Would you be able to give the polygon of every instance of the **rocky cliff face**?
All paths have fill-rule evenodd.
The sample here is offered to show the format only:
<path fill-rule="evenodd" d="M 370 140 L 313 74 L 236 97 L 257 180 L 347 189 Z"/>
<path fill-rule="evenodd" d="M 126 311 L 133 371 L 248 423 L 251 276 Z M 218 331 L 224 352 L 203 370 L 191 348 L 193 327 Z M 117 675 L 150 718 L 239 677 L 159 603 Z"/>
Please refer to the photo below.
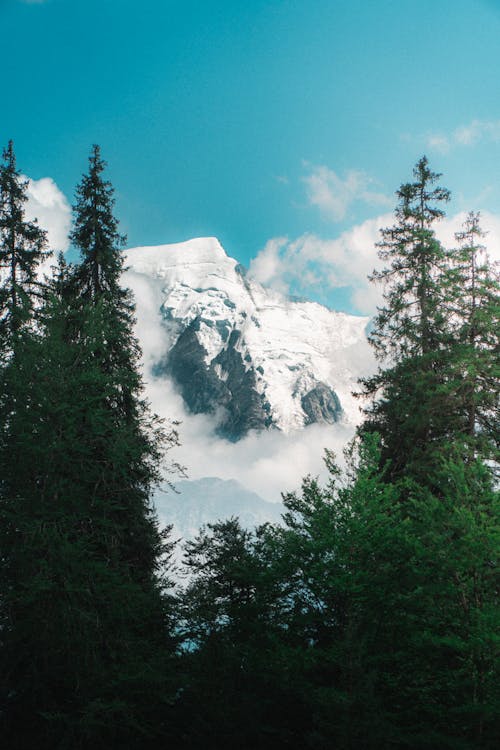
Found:
<path fill-rule="evenodd" d="M 128 274 L 161 288 L 161 306 L 159 310 L 168 341 L 164 351 L 159 351 L 154 367 L 155 376 L 173 379 L 191 413 L 213 413 L 219 434 L 235 442 L 251 430 L 277 429 L 287 431 L 318 422 L 333 423 L 342 420 L 357 423 L 360 411 L 351 394 L 360 373 L 360 349 L 366 350 L 365 328 L 367 319 L 334 312 L 316 303 L 292 301 L 281 295 L 264 288 L 249 278 L 235 260 L 227 256 L 216 239 L 204 238 L 170 246 L 135 248 L 127 252 Z"/>
<path fill-rule="evenodd" d="M 189 410 L 193 413 L 219 413 L 217 432 L 222 436 L 236 441 L 250 430 L 262 430 L 272 425 L 270 406 L 263 393 L 258 392 L 255 368 L 243 360 L 241 353 L 237 348 L 242 333 L 233 329 L 230 334 L 225 346 L 212 360 L 207 360 L 207 352 L 196 337 L 201 325 L 201 318 L 196 318 L 183 330 L 162 364 L 156 368 L 156 373 L 170 375 L 177 385 Z"/>

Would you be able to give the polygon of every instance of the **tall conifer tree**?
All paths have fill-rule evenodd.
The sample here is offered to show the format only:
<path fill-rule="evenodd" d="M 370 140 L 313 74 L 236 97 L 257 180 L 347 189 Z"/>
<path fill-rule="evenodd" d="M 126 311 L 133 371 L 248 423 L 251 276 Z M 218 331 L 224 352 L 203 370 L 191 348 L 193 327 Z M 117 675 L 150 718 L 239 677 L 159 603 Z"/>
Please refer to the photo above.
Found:
<path fill-rule="evenodd" d="M 169 736 L 169 706 L 174 692 L 172 612 L 168 592 L 167 562 L 171 548 L 167 535 L 160 532 L 150 498 L 153 485 L 160 479 L 160 464 L 164 451 L 176 443 L 176 432 L 165 432 L 142 398 L 138 366 L 139 349 L 132 330 L 133 306 L 129 293 L 120 286 L 121 257 L 117 223 L 112 214 L 112 188 L 99 177 L 104 165 L 94 148 L 90 170 L 79 187 L 73 236 L 82 253 L 83 264 L 72 269 L 61 262 L 41 307 L 36 333 L 26 339 L 22 354 L 13 364 L 11 379 L 18 407 L 11 417 L 2 455 L 12 458 L 3 477 L 10 499 L 4 510 L 8 521 L 1 533 L 6 611 L 2 634 L 0 692 L 2 732 L 10 747 L 22 750 L 35 742 L 39 748 L 149 748 Z"/>
<path fill-rule="evenodd" d="M 498 421 L 499 414 L 500 344 L 498 333 L 500 329 L 500 290 L 498 269 L 490 260 L 483 243 L 486 233 L 481 229 L 479 213 L 470 212 L 464 222 L 461 230 L 455 236 L 459 246 L 450 253 L 450 266 L 448 288 L 449 303 L 453 329 L 453 359 L 457 392 L 455 408 L 461 412 L 464 423 L 464 432 L 474 450 L 498 459 L 499 440 Z"/>
<path fill-rule="evenodd" d="M 134 569 L 148 578 L 155 565 L 154 545 L 148 549 L 147 539 L 154 523 L 149 500 L 152 485 L 159 477 L 158 469 L 161 459 L 161 445 L 174 445 L 178 439 L 175 430 L 163 433 L 157 419 L 149 414 L 148 408 L 141 394 L 142 384 L 139 368 L 140 349 L 133 333 L 134 309 L 130 291 L 122 287 L 123 258 L 121 250 L 127 238 L 119 234 L 117 221 L 113 213 L 114 204 L 113 189 L 109 181 L 102 178 L 105 165 L 98 146 L 94 146 L 89 157 L 89 169 L 76 189 L 75 220 L 71 239 L 81 255 L 81 262 L 76 268 L 71 281 L 74 293 L 73 304 L 85 312 L 83 324 L 78 334 L 82 341 L 94 341 L 96 363 L 113 387 L 105 401 L 118 429 L 127 431 L 120 446 L 124 452 L 120 468 L 116 467 L 114 458 L 106 477 L 106 486 L 112 495 L 123 498 L 122 508 L 123 518 L 117 522 L 123 524 L 122 554 L 134 560 Z"/>
<path fill-rule="evenodd" d="M 24 210 L 27 199 L 27 181 L 23 180 L 17 165 L 12 140 L 3 153 L 3 162 L 0 166 L 0 338 L 4 355 L 11 350 L 13 339 L 20 330 L 32 317 L 37 283 L 37 268 L 46 254 L 46 234 L 37 224 L 26 219 Z"/>
<path fill-rule="evenodd" d="M 381 230 L 382 238 L 378 245 L 380 258 L 388 263 L 384 269 L 373 273 L 371 279 L 384 285 L 384 304 L 378 311 L 369 339 L 382 366 L 376 375 L 363 381 L 365 393 L 374 399 L 368 410 L 366 423 L 362 429 L 380 432 L 382 441 L 382 461 L 391 460 L 393 477 L 413 468 L 424 476 L 428 469 L 426 462 L 433 459 L 428 449 L 431 444 L 450 433 L 450 420 L 443 407 L 445 352 L 450 338 L 450 321 L 445 301 L 447 265 L 446 251 L 436 237 L 434 224 L 445 215 L 442 207 L 450 198 L 449 190 L 436 185 L 440 175 L 431 171 L 426 157 L 421 157 L 413 171 L 414 181 L 402 185 L 397 192 L 398 202 L 395 212 L 395 225 Z"/>

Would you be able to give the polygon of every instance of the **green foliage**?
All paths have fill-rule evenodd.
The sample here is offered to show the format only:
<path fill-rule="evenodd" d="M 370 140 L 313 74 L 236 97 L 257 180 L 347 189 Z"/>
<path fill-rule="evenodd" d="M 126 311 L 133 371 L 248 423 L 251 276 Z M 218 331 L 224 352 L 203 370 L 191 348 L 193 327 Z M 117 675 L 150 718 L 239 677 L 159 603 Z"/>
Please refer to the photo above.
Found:
<path fill-rule="evenodd" d="M 303 657 L 294 664 L 304 684 L 304 694 L 312 720 L 303 745 L 312 747 L 415 748 L 494 748 L 497 735 L 500 698 L 498 687 L 498 581 L 496 567 L 499 546 L 499 497 L 492 487 L 491 476 L 480 461 L 466 465 L 458 455 L 444 461 L 435 479 L 436 495 L 406 479 L 392 484 L 379 472 L 380 456 L 375 439 L 366 437 L 359 447 L 361 453 L 351 479 L 342 478 L 336 468 L 331 483 L 323 490 L 313 480 L 305 480 L 301 495 L 287 496 L 287 526 L 282 533 L 282 555 L 292 563 L 293 592 L 290 600 L 288 630 L 301 638 L 300 652 Z"/>
<path fill-rule="evenodd" d="M 29 322 L 33 312 L 35 295 L 38 286 L 37 277 L 37 268 L 46 254 L 46 233 L 38 227 L 37 223 L 27 221 L 24 212 L 24 205 L 27 200 L 27 181 L 23 181 L 17 167 L 12 140 L 3 153 L 3 162 L 0 166 L 0 341 L 3 358 L 11 352 L 14 345 L 13 340 L 22 327 Z"/>
<path fill-rule="evenodd" d="M 290 730 L 288 717 L 295 714 L 298 705 L 293 684 L 288 679 L 290 666 L 279 649 L 281 631 L 284 626 L 283 609 L 284 581 L 277 576 L 269 557 L 271 528 L 261 527 L 254 532 L 246 531 L 235 518 L 207 526 L 195 540 L 186 545 L 186 567 L 190 577 L 182 600 L 184 667 L 187 673 L 186 686 L 180 706 L 184 720 L 184 746 L 188 748 L 256 748 L 294 747 L 293 734 Z"/>
<path fill-rule="evenodd" d="M 188 750 L 200 748 L 386 750 L 494 750 L 500 735 L 498 600 L 499 493 L 493 477 L 498 439 L 498 277 L 482 251 L 479 215 L 469 214 L 454 251 L 445 251 L 433 231 L 449 195 L 423 157 L 414 168 L 413 182 L 400 186 L 394 227 L 382 230 L 381 256 L 389 265 L 373 277 L 385 283 L 385 305 L 378 313 L 371 338 L 381 365 L 377 374 L 364 382 L 365 394 L 374 398 L 365 424 L 348 451 L 345 471 L 326 453 L 330 479 L 325 488 L 309 476 L 299 492 L 286 495 L 283 524 L 246 531 L 235 518 L 209 525 L 185 548 L 186 587 L 178 600 L 171 593 L 169 528 L 161 533 L 150 499 L 168 449 L 178 444 L 175 428 L 165 429 L 143 399 L 131 295 L 121 285 L 123 237 L 119 234 L 111 184 L 103 179 L 104 163 L 96 146 L 78 189 L 72 238 L 82 262 L 69 267 L 61 258 L 49 284 L 39 287 L 36 270 L 43 256 L 44 234 L 22 216 L 26 195 L 10 144 L 0 171 L 0 336 L 5 349 L 0 365 L 0 726 L 3 741 L 14 750 L 150 748 L 166 745 Z"/>
<path fill-rule="evenodd" d="M 480 226 L 480 215 L 471 211 L 466 218 L 462 230 L 455 235 L 459 246 L 450 253 L 450 265 L 448 287 L 448 300 L 453 322 L 453 339 L 451 368 L 456 385 L 456 409 L 460 411 L 464 422 L 464 431 L 473 450 L 480 450 L 483 456 L 498 457 L 498 410 L 499 406 L 498 385 L 500 378 L 499 338 L 500 322 L 500 290 L 498 268 L 491 263 L 481 242 L 485 235 Z"/>
<path fill-rule="evenodd" d="M 480 261 L 478 217 L 470 214 L 455 252 L 446 251 L 437 240 L 433 229 L 449 196 L 424 158 L 416 164 L 413 182 L 400 186 L 395 226 L 382 230 L 380 252 L 389 265 L 373 277 L 385 284 L 385 305 L 378 313 L 371 338 L 381 364 L 377 374 L 364 382 L 365 394 L 374 398 L 365 423 L 351 448 L 347 472 L 340 471 L 331 455 L 326 455 L 331 478 L 326 488 L 310 477 L 304 481 L 301 493 L 285 496 L 284 526 L 260 530 L 256 536 L 241 529 L 235 520 L 215 525 L 188 546 L 187 560 L 192 576 L 185 598 L 188 647 L 185 661 L 193 702 L 208 707 L 200 732 L 189 734 L 192 747 L 203 747 L 202 734 L 210 735 L 209 746 L 328 748 L 368 750 L 493 749 L 500 735 L 498 604 L 499 495 L 492 474 L 493 441 L 498 435 L 498 286 L 492 265 Z M 263 712 L 271 695 L 274 713 Z"/>
<path fill-rule="evenodd" d="M 399 202 L 395 210 L 395 223 L 392 227 L 381 230 L 382 239 L 378 245 L 380 258 L 389 264 L 387 268 L 373 274 L 372 279 L 385 284 L 385 306 L 379 310 L 370 339 L 379 358 L 385 359 L 389 354 L 397 359 L 426 354 L 438 348 L 442 340 L 443 314 L 440 304 L 445 257 L 445 251 L 435 236 L 434 225 L 444 214 L 441 205 L 449 200 L 450 194 L 447 189 L 434 186 L 441 175 L 431 171 L 426 157 L 422 157 L 413 169 L 414 182 L 403 184 L 396 193 Z"/>
<path fill-rule="evenodd" d="M 35 743 L 40 748 L 148 748 L 169 737 L 171 705 L 177 690 L 174 627 L 168 565 L 172 547 L 167 530 L 161 533 L 150 500 L 151 490 L 160 478 L 159 464 L 166 450 L 177 442 L 176 432 L 166 432 L 142 399 L 137 363 L 139 350 L 132 331 L 132 306 L 128 293 L 121 289 L 115 270 L 120 266 L 118 249 L 109 230 L 110 214 L 100 210 L 94 236 L 110 240 L 100 244 L 101 290 L 87 296 L 84 270 L 60 264 L 39 308 L 36 328 L 18 332 L 15 355 L 2 370 L 2 393 L 7 394 L 0 448 L 1 488 L 0 525 L 2 622 L 0 649 L 0 717 L 2 733 L 9 747 L 23 749 Z"/>
<path fill-rule="evenodd" d="M 444 215 L 440 205 L 450 199 L 447 189 L 434 186 L 439 176 L 431 171 L 424 156 L 414 168 L 414 182 L 402 185 L 397 193 L 399 200 L 395 213 L 396 225 L 383 231 L 378 255 L 389 264 L 383 270 L 373 274 L 373 280 L 383 282 L 385 303 L 376 316 L 370 339 L 381 365 L 375 375 L 362 381 L 364 393 L 372 399 L 362 431 L 375 431 L 381 435 L 381 464 L 390 463 L 391 478 L 410 476 L 432 488 L 432 478 L 451 445 L 461 441 L 464 455 L 495 456 L 495 443 L 498 439 L 498 375 L 499 325 L 498 276 L 486 257 L 481 261 L 482 248 L 478 243 L 482 235 L 477 214 L 470 214 L 461 233 L 457 234 L 459 249 L 447 252 L 436 239 L 433 224 Z"/>
<path fill-rule="evenodd" d="M 119 234 L 117 221 L 113 214 L 114 201 L 112 184 L 101 177 L 106 165 L 101 156 L 99 146 L 94 145 L 89 158 L 89 169 L 88 174 L 83 175 L 81 181 L 76 190 L 75 219 L 71 239 L 74 245 L 81 250 L 82 259 L 77 275 L 82 296 L 86 299 L 94 300 L 103 296 L 115 301 L 126 296 L 120 285 L 120 278 L 123 268 L 123 261 L 119 251 L 126 241 L 126 237 Z"/>

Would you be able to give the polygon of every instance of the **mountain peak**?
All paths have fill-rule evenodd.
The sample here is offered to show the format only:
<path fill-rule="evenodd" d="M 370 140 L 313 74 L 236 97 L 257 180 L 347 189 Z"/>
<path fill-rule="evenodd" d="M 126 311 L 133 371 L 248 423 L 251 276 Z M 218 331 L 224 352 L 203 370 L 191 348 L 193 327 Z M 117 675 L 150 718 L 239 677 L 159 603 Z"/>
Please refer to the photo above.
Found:
<path fill-rule="evenodd" d="M 128 264 L 132 265 L 135 271 L 141 273 L 151 273 L 161 275 L 171 267 L 216 263 L 225 263 L 230 260 L 218 239 L 214 237 L 201 237 L 191 239 L 180 243 L 138 247 L 127 249 L 125 253 Z"/>
<path fill-rule="evenodd" d="M 198 238 L 174 245 L 133 248 L 126 253 L 132 287 L 134 274 L 159 289 L 161 301 L 158 313 L 169 342 L 167 351 L 159 352 L 154 368 L 156 376 L 169 378 L 176 384 L 190 413 L 213 413 L 220 434 L 232 440 L 238 440 L 250 431 L 274 428 L 287 432 L 315 422 L 359 421 L 359 405 L 352 395 L 360 373 L 360 359 L 366 364 L 366 339 L 364 330 L 368 319 L 334 312 L 316 303 L 293 301 L 263 287 L 255 281 L 241 274 L 237 261 L 227 256 L 217 238 Z"/>

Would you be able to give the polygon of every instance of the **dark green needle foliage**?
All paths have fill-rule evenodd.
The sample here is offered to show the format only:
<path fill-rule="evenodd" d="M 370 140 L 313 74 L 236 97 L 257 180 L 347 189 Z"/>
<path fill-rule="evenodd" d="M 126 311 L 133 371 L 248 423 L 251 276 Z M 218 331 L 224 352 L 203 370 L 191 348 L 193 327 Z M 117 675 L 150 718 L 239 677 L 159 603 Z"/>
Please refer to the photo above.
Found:
<path fill-rule="evenodd" d="M 435 223 L 444 216 L 443 206 L 450 198 L 449 190 L 435 185 L 441 176 L 430 169 L 427 159 L 423 156 L 413 170 L 414 181 L 402 185 L 396 194 L 398 199 L 394 226 L 380 230 L 382 238 L 378 245 L 380 258 L 387 263 L 385 269 L 373 273 L 372 280 L 383 285 L 385 303 L 375 318 L 370 339 L 377 357 L 383 364 L 375 376 L 364 381 L 365 394 L 376 397 L 368 411 L 365 428 L 377 431 L 382 437 L 382 462 L 390 459 L 393 476 L 410 470 L 425 474 L 430 456 L 428 449 L 430 442 L 446 437 L 454 428 L 446 399 L 446 354 L 450 333 L 450 317 L 445 302 L 447 272 L 448 268 L 446 251 L 435 236 Z"/>
<path fill-rule="evenodd" d="M 286 495 L 283 524 L 246 531 L 235 518 L 208 525 L 185 549 L 186 587 L 175 599 L 169 579 L 172 548 L 168 531 L 161 533 L 149 499 L 167 450 L 177 444 L 175 425 L 165 429 L 143 401 L 132 297 L 121 285 L 123 242 L 114 213 L 113 194 L 98 147 L 92 148 L 88 170 L 77 189 L 72 241 L 82 257 L 77 266 L 59 262 L 49 283 L 39 286 L 37 269 L 44 253 L 44 235 L 22 215 L 26 194 L 10 145 L 0 172 L 1 356 L 0 439 L 0 733 L 8 750 L 174 749 L 321 750 L 497 750 L 500 731 L 498 603 L 499 499 L 495 470 L 498 463 L 499 294 L 497 271 L 483 252 L 479 215 L 469 214 L 452 250 L 444 249 L 434 232 L 449 196 L 424 157 L 415 166 L 413 180 L 400 187 L 394 225 L 383 230 L 379 250 L 386 267 L 373 278 L 384 285 L 384 304 L 375 319 L 371 339 L 380 363 L 377 374 L 362 384 L 370 400 L 365 422 L 348 452 L 344 471 L 327 452 L 328 484 L 306 477 L 301 492 Z"/>
<path fill-rule="evenodd" d="M 307 719 L 301 713 L 303 705 L 293 672 L 293 663 L 281 645 L 286 624 L 286 585 L 279 561 L 272 555 L 274 530 L 266 526 L 250 531 L 243 528 L 236 518 L 203 527 L 197 538 L 186 545 L 185 565 L 190 578 L 182 600 L 182 628 L 186 684 L 180 703 L 184 729 L 181 747 L 222 749 L 238 747 L 248 750 L 295 747 L 296 727 Z"/>
<path fill-rule="evenodd" d="M 455 234 L 458 245 L 450 254 L 450 267 L 447 291 L 453 324 L 453 358 L 452 365 L 456 387 L 456 407 L 461 414 L 465 434 L 473 453 L 478 453 L 498 460 L 499 440 L 499 419 L 500 345 L 499 341 L 500 321 L 500 288 L 498 268 L 490 260 L 482 242 L 486 236 L 480 225 L 479 213 L 469 212 L 461 230 Z"/>
<path fill-rule="evenodd" d="M 286 495 L 284 525 L 262 531 L 257 555 L 256 539 L 232 521 L 213 526 L 188 547 L 187 562 L 192 576 L 184 601 L 188 648 L 185 657 L 192 711 L 204 721 L 190 735 L 190 747 L 203 748 L 203 734 L 211 739 L 209 746 L 280 747 L 351 750 L 437 750 L 494 750 L 500 736 L 498 564 L 499 542 L 499 496 L 494 477 L 495 440 L 498 436 L 498 283 L 493 266 L 482 255 L 478 215 L 470 214 L 458 239 L 459 249 L 445 250 L 434 232 L 449 196 L 423 157 L 414 168 L 413 181 L 400 186 L 394 226 L 381 231 L 380 255 L 388 266 L 373 277 L 384 284 L 384 305 L 376 316 L 371 339 L 380 362 L 379 373 L 364 382 L 365 395 L 372 397 L 365 422 L 347 457 L 347 471 L 341 471 L 330 454 L 326 458 L 331 477 L 326 487 L 307 477 L 301 493 Z M 273 711 L 266 710 L 272 695 Z"/>
<path fill-rule="evenodd" d="M 471 213 L 458 237 L 459 248 L 447 251 L 436 238 L 434 224 L 444 215 L 442 205 L 449 199 L 449 191 L 435 185 L 440 176 L 431 171 L 424 156 L 414 168 L 414 182 L 402 185 L 397 194 L 399 200 L 395 213 L 396 225 L 382 230 L 378 256 L 388 264 L 384 269 L 373 274 L 373 280 L 383 284 L 385 305 L 378 311 L 370 338 L 381 365 L 376 375 L 363 381 L 364 393 L 372 399 L 362 431 L 374 430 L 381 435 L 382 463 L 389 461 L 391 477 L 412 475 L 423 483 L 432 480 L 433 470 L 458 440 L 462 442 L 464 456 L 480 443 L 493 454 L 498 422 L 499 330 L 498 295 L 498 275 L 482 251 L 479 217 Z"/>
<path fill-rule="evenodd" d="M 2 351 L 0 356 L 4 357 L 12 352 L 13 340 L 22 327 L 31 321 L 38 289 L 37 268 L 46 255 L 46 234 L 37 224 L 26 219 L 24 210 L 27 199 L 27 181 L 23 179 L 17 165 L 12 140 L 3 153 L 3 161 L 0 165 L 0 340 Z"/>
<path fill-rule="evenodd" d="M 294 678 L 301 686 L 306 715 L 311 717 L 310 724 L 297 740 L 297 747 L 326 748 L 420 749 L 427 748 L 495 748 L 500 727 L 498 604 L 499 496 L 492 486 L 490 471 L 479 461 L 464 463 L 460 454 L 443 462 L 433 481 L 435 494 L 411 480 L 388 481 L 388 476 L 380 471 L 380 452 L 375 435 L 367 435 L 358 447 L 359 456 L 347 477 L 329 460 L 332 481 L 323 489 L 312 479 L 305 480 L 301 494 L 286 496 L 286 526 L 279 534 L 282 559 L 287 559 L 289 581 L 287 626 L 282 645 L 295 641 Z"/>
<path fill-rule="evenodd" d="M 5 598 L 2 656 L 0 722 L 9 748 L 140 748 L 157 747 L 158 737 L 168 738 L 171 728 L 171 705 L 175 692 L 173 617 L 168 568 L 171 546 L 167 532 L 160 532 L 150 500 L 152 488 L 160 479 L 159 465 L 167 449 L 177 443 L 176 431 L 165 431 L 143 400 L 138 365 L 139 348 L 132 332 L 133 306 L 129 293 L 120 287 L 120 242 L 112 212 L 112 188 L 99 177 L 103 166 L 94 147 L 89 175 L 83 179 L 76 208 L 74 240 L 80 242 L 83 264 L 70 268 L 61 261 L 45 293 L 35 330 L 19 338 L 18 353 L 4 372 L 5 384 L 16 407 L 11 410 L 2 443 L 2 587 Z M 89 258 L 98 258 L 96 271 Z M 97 274 L 98 286 L 91 285 Z"/>

